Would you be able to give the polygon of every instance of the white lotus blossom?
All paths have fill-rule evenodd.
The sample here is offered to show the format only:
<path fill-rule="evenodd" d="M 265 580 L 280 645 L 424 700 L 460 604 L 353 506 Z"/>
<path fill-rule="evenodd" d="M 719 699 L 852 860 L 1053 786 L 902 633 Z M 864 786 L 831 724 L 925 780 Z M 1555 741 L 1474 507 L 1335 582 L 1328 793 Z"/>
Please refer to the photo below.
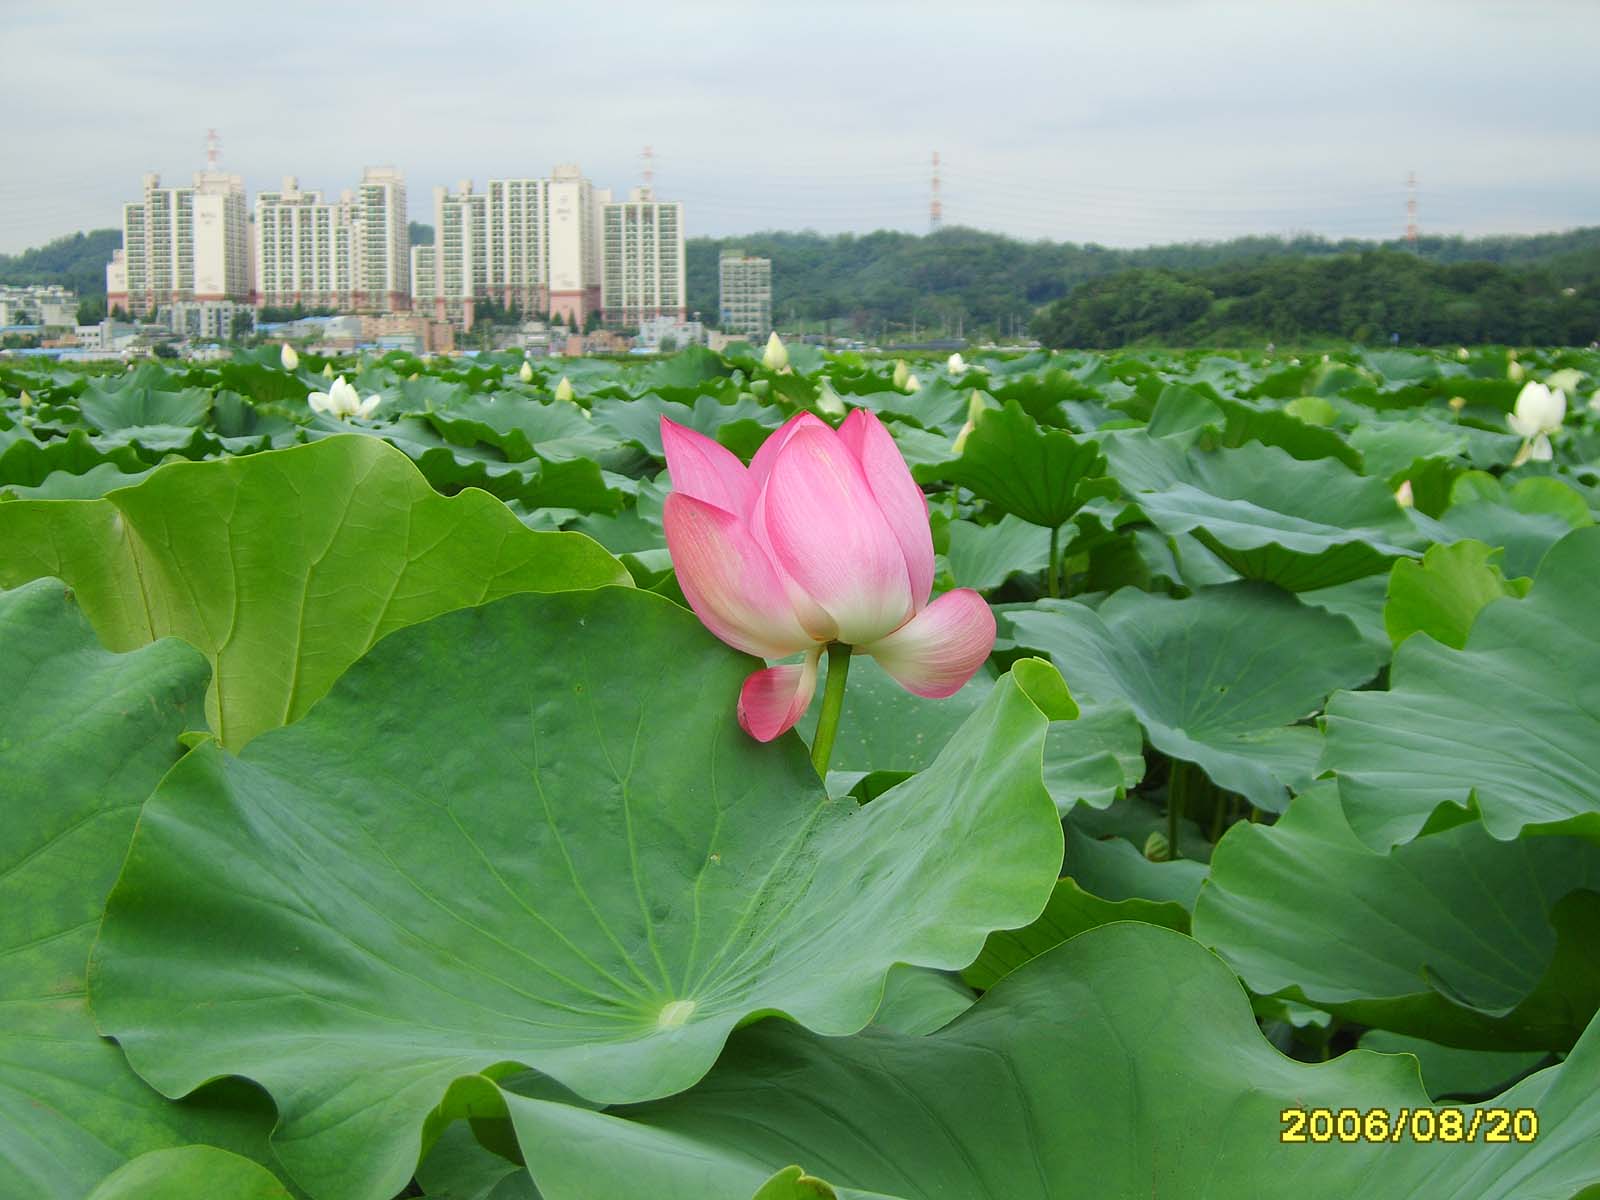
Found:
<path fill-rule="evenodd" d="M 947 370 L 953 375 L 959 375 L 964 373 L 967 369 L 967 365 L 959 352 L 955 352 L 950 355 L 947 361 Z"/>
<path fill-rule="evenodd" d="M 1458 348 L 1456 355 L 1457 359 L 1463 361 L 1468 360 L 1470 356 L 1467 348 L 1463 346 Z"/>
<path fill-rule="evenodd" d="M 1564 393 L 1558 389 L 1553 391 L 1539 381 L 1528 381 L 1519 392 L 1513 412 L 1507 415 L 1507 423 L 1513 431 L 1525 439 L 1512 465 L 1516 466 L 1528 461 L 1548 461 L 1553 457 L 1549 436 L 1560 429 L 1565 415 L 1566 402 Z"/>
<path fill-rule="evenodd" d="M 282 342 L 280 353 L 280 363 L 285 370 L 292 371 L 297 370 L 299 363 L 299 357 L 296 351 L 286 342 Z"/>
<path fill-rule="evenodd" d="M 762 360 L 763 366 L 772 371 L 781 371 L 789 365 L 789 358 L 786 348 L 776 332 L 772 330 L 764 350 Z"/>
<path fill-rule="evenodd" d="M 369 418 L 381 404 L 381 397 L 375 394 L 363 401 L 355 387 L 346 382 L 343 376 L 339 376 L 328 392 L 311 392 L 307 399 L 312 409 L 321 414 L 343 420 L 352 417 Z"/>
<path fill-rule="evenodd" d="M 518 376 L 521 382 L 525 384 L 533 382 L 534 374 L 530 362 L 525 359 L 519 369 Z"/>
<path fill-rule="evenodd" d="M 1464 396 L 1457 395 L 1451 397 L 1448 403 L 1449 407 L 1454 411 L 1460 413 L 1465 407 L 1467 402 Z"/>

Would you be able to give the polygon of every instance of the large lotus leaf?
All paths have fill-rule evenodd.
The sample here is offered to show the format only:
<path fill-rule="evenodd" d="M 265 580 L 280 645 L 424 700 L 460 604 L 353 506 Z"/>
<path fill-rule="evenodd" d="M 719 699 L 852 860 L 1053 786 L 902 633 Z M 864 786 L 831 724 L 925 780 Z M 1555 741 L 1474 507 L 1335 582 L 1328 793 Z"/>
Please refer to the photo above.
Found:
<path fill-rule="evenodd" d="M 1548 1064 L 1550 1056 L 1538 1051 L 1491 1051 L 1462 1049 L 1373 1028 L 1360 1036 L 1360 1048 L 1387 1053 L 1410 1053 L 1418 1059 L 1424 1085 L 1436 1100 L 1445 1097 L 1481 1097 L 1494 1095 L 1538 1067 Z"/>
<path fill-rule="evenodd" d="M 279 1179 L 253 1161 L 210 1145 L 191 1145 L 148 1152 L 117 1169 L 89 1194 L 88 1200 L 231 1200 L 293 1200 Z"/>
<path fill-rule="evenodd" d="M 1007 514 L 994 525 L 981 525 L 963 520 L 950 521 L 948 558 L 951 574 L 956 585 L 984 591 L 1000 586 L 1014 574 L 1041 575 L 1047 568 L 1051 537 L 1043 528 Z"/>
<path fill-rule="evenodd" d="M 981 414 L 959 457 L 913 469 L 919 482 L 943 481 L 967 488 L 1000 511 L 1014 515 L 1036 526 L 1055 527 L 1064 524 L 1096 492 L 1097 480 L 1104 475 L 1105 463 L 1098 446 L 1062 430 L 1042 428 L 1013 400 L 1002 409 L 987 409 Z"/>
<path fill-rule="evenodd" d="M 1388 691 L 1340 693 L 1327 706 L 1325 766 L 1337 771 L 1350 824 L 1364 841 L 1380 850 L 1410 840 L 1434 825 L 1459 823 L 1476 810 L 1492 836 L 1507 840 L 1525 829 L 1579 834 L 1600 841 L 1600 626 L 1595 607 L 1595 586 L 1600 577 L 1600 526 L 1572 532 L 1548 552 L 1526 599 L 1497 599 L 1481 610 L 1460 651 L 1426 638 L 1409 638 L 1395 653 Z"/>
<path fill-rule="evenodd" d="M 311 1194 L 348 1200 L 387 1200 L 411 1174 L 423 1145 L 422 1122 L 457 1078 L 519 1062 L 600 1103 L 646 1099 L 689 1087 L 709 1069 L 730 1031 L 754 1013 L 781 1012 L 827 1035 L 849 1034 L 870 1022 L 894 962 L 953 969 L 972 961 L 991 929 L 1027 924 L 1045 905 L 1062 857 L 1060 827 L 1039 775 L 1048 720 L 1025 687 L 1056 708 L 1064 689 L 1047 663 L 1024 659 L 999 683 L 926 769 L 866 807 L 827 799 L 796 736 L 763 747 L 738 729 L 733 705 L 752 662 L 713 639 L 689 611 L 646 592 L 612 589 L 512 597 L 399 631 L 376 645 L 300 722 L 260 736 L 236 758 L 211 743 L 190 753 L 147 802 L 127 865 L 109 902 L 93 966 L 95 1014 L 145 1078 L 174 1096 L 222 1073 L 258 1080 L 278 1103 L 277 1156 Z"/>
<path fill-rule="evenodd" d="M 1401 560 L 1392 567 L 1383 618 L 1387 634 L 1396 646 L 1413 633 L 1422 632 L 1448 646 L 1462 649 L 1477 613 L 1491 601 L 1507 596 L 1525 596 L 1531 579 L 1506 580 L 1496 560 L 1501 552 L 1480 542 L 1467 540 L 1428 548 L 1422 561 Z"/>
<path fill-rule="evenodd" d="M 416 1181 L 430 1200 L 540 1200 L 531 1179 L 521 1164 L 483 1147 L 467 1123 L 458 1121 L 446 1128 L 417 1170 Z"/>
<path fill-rule="evenodd" d="M 473 491 L 448 499 L 436 495 L 401 454 L 373 438 L 344 437 L 223 462 L 170 464 L 136 486 L 87 502 L 24 501 L 0 505 L 0 586 L 49 575 L 68 581 L 105 644 L 122 651 L 164 636 L 180 636 L 205 653 L 215 671 L 206 713 L 222 744 L 238 748 L 262 730 L 297 719 L 354 660 L 385 634 L 439 613 L 521 591 L 592 587 L 629 581 L 625 569 L 593 542 L 579 534 L 531 532 L 493 498 Z"/>
<path fill-rule="evenodd" d="M 180 1104 L 168 1101 L 137 1078 L 115 1046 L 98 1037 L 85 1002 L 85 966 L 104 902 L 126 853 L 141 803 L 180 754 L 179 734 L 199 721 L 208 672 L 194 649 L 169 639 L 121 656 L 103 651 L 63 584 L 42 580 L 0 594 L 0 793 L 6 801 L 0 832 L 0 1166 L 0 1194 L 38 1200 L 78 1200 L 106 1174 L 143 1151 L 204 1139 L 263 1154 L 272 1110 L 242 1088 L 210 1089 L 204 1097 Z"/>
<path fill-rule="evenodd" d="M 1102 808 L 1121 798 L 1144 777 L 1143 732 L 1135 713 L 1122 703 L 1083 705 L 1074 719 L 1053 721 L 1046 741 L 1044 781 L 1062 816 L 1080 803 Z"/>
<path fill-rule="evenodd" d="M 1298 460 L 1282 449 L 1253 442 L 1235 448 L 1205 452 L 1187 448 L 1182 438 L 1153 439 L 1141 433 L 1106 437 L 1104 446 L 1114 472 L 1130 498 L 1159 529 L 1170 535 L 1193 534 L 1243 576 L 1271 582 L 1294 592 L 1324 588 L 1385 570 L 1395 559 L 1416 554 L 1408 544 L 1416 538 L 1384 481 L 1359 476 L 1334 459 Z"/>
<path fill-rule="evenodd" d="M 1041 601 L 1036 608 L 1010 614 L 1018 644 L 1048 652 L 1080 702 L 1098 704 L 1124 703 L 1132 708 L 1152 745 L 1168 755 L 1198 764 L 1219 787 L 1245 795 L 1258 808 L 1281 810 L 1290 792 L 1310 781 L 1322 748 L 1316 729 L 1296 723 L 1321 710 L 1330 691 L 1366 682 L 1380 662 L 1349 620 L 1312 607 L 1271 586 L 1241 582 L 1201 590 L 1183 600 L 1123 588 L 1096 610 L 1076 601 Z"/>
<path fill-rule="evenodd" d="M 1471 472 L 1458 478 L 1452 486 L 1450 507 L 1435 522 L 1421 517 L 1414 518 L 1421 529 L 1437 541 L 1450 541 L 1468 537 L 1505 550 L 1505 571 L 1512 577 L 1533 575 L 1549 548 L 1573 530 L 1595 523 L 1583 496 L 1558 479 L 1546 476 L 1526 478 L 1507 488 L 1497 478 L 1481 472 Z"/>
<path fill-rule="evenodd" d="M 537 403 L 507 391 L 492 395 L 475 395 L 445 410 L 434 410 L 427 419 L 448 438 L 462 445 L 478 440 L 502 450 L 512 462 L 536 456 L 552 463 L 579 458 L 598 459 L 599 455 L 616 447 L 616 439 L 605 430 L 597 431 L 586 410 L 568 402 Z"/>
<path fill-rule="evenodd" d="M 665 458 L 660 431 L 660 418 L 664 415 L 680 425 L 684 425 L 710 437 L 720 437 L 723 428 L 752 422 L 766 428 L 776 428 L 781 422 L 781 413 L 774 408 L 764 407 L 747 395 L 730 404 L 721 402 L 714 396 L 698 396 L 691 405 L 670 402 L 651 392 L 632 400 L 602 399 L 595 402 L 593 422 L 596 429 L 611 433 L 618 441 L 636 445 L 658 460 Z"/>
<path fill-rule="evenodd" d="M 1379 854 L 1351 832 L 1334 785 L 1323 784 L 1298 797 L 1275 826 L 1238 823 L 1219 842 L 1195 910 L 1194 936 L 1220 952 L 1253 990 L 1263 994 L 1285 993 L 1358 1022 L 1476 1049 L 1565 1049 L 1575 1041 L 1600 1004 L 1600 964 L 1585 962 L 1582 948 L 1600 942 L 1600 848 L 1582 839 L 1550 837 L 1498 842 L 1476 824 L 1462 825 Z M 1558 955 L 1558 939 L 1569 942 L 1569 952 Z"/>
<path fill-rule="evenodd" d="M 1527 1144 L 1418 1144 L 1407 1135 L 1393 1143 L 1282 1144 L 1284 1108 L 1385 1109 L 1390 1116 L 1430 1106 L 1412 1058 L 1355 1051 L 1324 1064 L 1285 1059 L 1262 1037 L 1237 978 L 1201 946 L 1170 930 L 1129 922 L 1095 928 L 1020 968 L 944 1029 L 920 1038 L 875 1029 L 849 1039 L 821 1039 L 782 1022 L 767 1021 L 736 1034 L 716 1069 L 696 1089 L 665 1101 L 601 1113 L 510 1095 L 506 1102 L 537 1186 L 546 1200 L 648 1195 L 653 1200 L 749 1200 L 774 1172 L 793 1165 L 834 1185 L 913 1200 L 942 1197 L 982 1200 L 1218 1200 L 1291 1196 L 1304 1200 L 1394 1200 L 1398 1197 L 1565 1200 L 1600 1177 L 1600 1106 L 1593 1104 L 1593 1081 L 1600 1068 L 1600 1025 L 1592 1028 L 1565 1065 L 1532 1076 L 1489 1103 L 1538 1111 L 1538 1137 Z"/>
<path fill-rule="evenodd" d="M 102 432 L 135 431 L 147 427 L 186 428 L 186 432 L 203 424 L 211 409 L 212 399 L 208 389 L 193 388 L 180 391 L 160 390 L 147 386 L 123 386 L 113 390 L 96 381 L 91 381 L 78 399 L 79 409 L 88 425 Z"/>

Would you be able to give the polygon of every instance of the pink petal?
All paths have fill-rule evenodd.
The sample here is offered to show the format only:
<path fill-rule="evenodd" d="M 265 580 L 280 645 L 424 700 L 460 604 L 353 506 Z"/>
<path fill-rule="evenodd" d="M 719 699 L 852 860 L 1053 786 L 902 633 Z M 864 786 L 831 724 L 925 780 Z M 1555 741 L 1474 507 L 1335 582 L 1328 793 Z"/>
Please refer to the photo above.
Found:
<path fill-rule="evenodd" d="M 769 436 L 752 458 L 749 469 L 749 478 L 753 489 L 758 491 L 765 482 L 778 455 L 793 435 L 803 429 L 818 428 L 832 432 L 830 427 L 813 413 L 801 412 L 793 416 Z"/>
<path fill-rule="evenodd" d="M 839 428 L 839 435 L 860 465 L 882 513 L 899 543 L 906 561 L 914 607 L 919 610 L 925 604 L 931 592 L 935 569 L 934 556 L 927 501 L 914 479 L 892 436 L 876 415 L 866 409 L 855 409 Z"/>
<path fill-rule="evenodd" d="M 764 528 L 776 562 L 837 624 L 837 639 L 854 645 L 877 640 L 903 623 L 914 612 L 906 559 L 857 461 L 835 432 L 818 421 L 818 427 L 797 428 L 773 464 L 759 498 L 753 522 Z"/>
<path fill-rule="evenodd" d="M 742 728 L 758 741 L 769 742 L 793 727 L 807 709 L 815 691 L 821 647 L 817 646 L 807 653 L 803 663 L 769 668 L 752 673 L 742 686 L 737 709 L 738 720 Z"/>
<path fill-rule="evenodd" d="M 711 504 L 676 491 L 668 494 L 662 511 L 665 534 L 678 582 L 695 613 L 713 634 L 731 646 L 765 658 L 779 658 L 813 646 L 816 641 L 799 624 L 780 579 L 766 555 L 739 518 Z"/>
<path fill-rule="evenodd" d="M 673 490 L 743 517 L 748 516 L 754 494 L 744 465 L 734 454 L 712 439 L 663 417 L 660 421 L 660 431 Z"/>
<path fill-rule="evenodd" d="M 910 693 L 930 698 L 944 698 L 957 692 L 988 658 L 996 636 L 996 622 L 988 605 L 974 589 L 959 589 L 944 593 L 893 633 L 859 649 L 869 654 Z"/>

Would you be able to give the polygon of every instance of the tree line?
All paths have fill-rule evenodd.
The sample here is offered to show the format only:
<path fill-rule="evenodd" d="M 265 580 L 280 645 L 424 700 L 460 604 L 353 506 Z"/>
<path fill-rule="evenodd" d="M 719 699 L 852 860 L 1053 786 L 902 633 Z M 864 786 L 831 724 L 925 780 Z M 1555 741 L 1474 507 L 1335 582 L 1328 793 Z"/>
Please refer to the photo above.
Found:
<path fill-rule="evenodd" d="M 1328 339 L 1432 345 L 1478 343 L 1585 345 L 1600 337 L 1600 251 L 1590 251 L 1558 265 L 1513 267 L 1484 261 L 1432 262 L 1416 254 L 1389 249 L 1322 258 L 1288 259 L 1194 271 L 1136 268 L 1085 283 L 1041 312 L 1032 325 L 1036 336 L 1048 347 L 1112 348 L 1137 343 L 1171 345 L 1244 344 L 1262 341 L 1293 343 Z"/>

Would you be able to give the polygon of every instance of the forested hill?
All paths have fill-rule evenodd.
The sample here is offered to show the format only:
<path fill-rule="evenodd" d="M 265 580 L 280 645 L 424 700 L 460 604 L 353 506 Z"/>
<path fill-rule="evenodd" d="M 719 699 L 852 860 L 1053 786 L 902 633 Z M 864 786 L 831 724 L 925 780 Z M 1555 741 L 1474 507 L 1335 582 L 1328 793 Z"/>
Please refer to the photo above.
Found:
<path fill-rule="evenodd" d="M 0 285 L 61 284 L 82 296 L 103 296 L 105 292 L 105 270 L 114 250 L 122 246 L 122 234 L 120 229 L 101 229 L 56 239 L 42 247 L 27 250 L 15 255 L 0 255 Z"/>
<path fill-rule="evenodd" d="M 1372 242 L 1304 237 L 1285 239 L 1264 237 L 1119 250 L 1091 244 L 1030 242 L 965 228 L 948 228 L 927 236 L 883 231 L 866 235 L 770 232 L 723 239 L 695 238 L 686 244 L 688 307 L 713 318 L 717 307 L 717 261 L 722 248 L 738 248 L 773 260 L 774 316 L 780 324 L 829 319 L 874 335 L 882 327 L 964 327 L 969 335 L 984 327 L 1007 329 L 1013 321 L 1025 327 L 1039 307 L 1061 298 L 1085 282 L 1139 267 L 1186 272 L 1257 265 L 1279 259 L 1321 259 L 1348 256 L 1381 248 Z M 1515 267 L 1539 266 L 1574 284 L 1594 276 L 1600 257 L 1600 226 L 1558 234 L 1480 238 L 1421 237 L 1417 249 L 1420 260 L 1437 265 L 1476 261 Z"/>

